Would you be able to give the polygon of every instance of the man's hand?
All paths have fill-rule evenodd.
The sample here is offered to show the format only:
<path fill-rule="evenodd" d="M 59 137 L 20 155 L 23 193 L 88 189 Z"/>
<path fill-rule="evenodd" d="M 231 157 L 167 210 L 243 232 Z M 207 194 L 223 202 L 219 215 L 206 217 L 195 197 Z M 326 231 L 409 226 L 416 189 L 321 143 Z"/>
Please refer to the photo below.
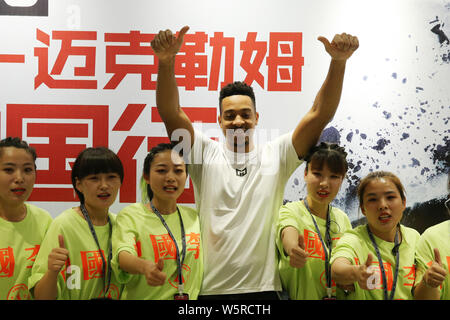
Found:
<path fill-rule="evenodd" d="M 151 42 L 151 46 L 153 50 L 158 58 L 160 62 L 164 62 L 172 60 L 176 55 L 180 49 L 180 48 L 183 43 L 184 36 L 190 28 L 188 26 L 184 26 L 179 32 L 178 37 L 174 36 L 171 30 L 160 31 Z"/>
<path fill-rule="evenodd" d="M 323 36 L 319 36 L 318 40 L 322 42 L 326 50 L 329 54 L 333 60 L 347 60 L 359 46 L 359 42 L 357 37 L 344 33 L 340 34 L 336 34 L 333 39 L 331 43 Z"/>

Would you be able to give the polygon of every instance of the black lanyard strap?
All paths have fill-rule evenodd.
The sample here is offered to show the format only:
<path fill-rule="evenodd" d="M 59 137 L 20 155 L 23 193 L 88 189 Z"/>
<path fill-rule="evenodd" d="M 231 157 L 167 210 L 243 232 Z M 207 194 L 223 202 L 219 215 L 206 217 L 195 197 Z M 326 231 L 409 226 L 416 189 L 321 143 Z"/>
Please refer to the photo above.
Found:
<path fill-rule="evenodd" d="M 327 289 L 327 294 L 329 298 L 331 298 L 332 290 L 331 268 L 330 263 L 332 247 L 332 241 L 330 233 L 330 225 L 331 221 L 330 214 L 330 206 L 328 206 L 327 213 L 326 222 L 326 226 L 325 241 L 324 241 L 319 228 L 315 219 L 310 209 L 305 197 L 304 202 L 306 208 L 310 214 L 323 248 L 325 255 L 325 273 Z"/>
<path fill-rule="evenodd" d="M 163 225 L 166 229 L 174 244 L 176 249 L 177 272 L 179 281 L 178 288 L 179 293 L 182 294 L 183 292 L 182 268 L 186 254 L 186 246 L 185 231 L 183 222 L 181 214 L 177 205 L 177 212 L 179 217 L 180 223 L 181 232 L 182 248 L 182 252 L 180 256 L 180 254 L 178 245 L 176 240 L 174 236 L 166 222 L 161 213 L 157 210 L 152 201 L 150 201 L 150 205 L 153 211 L 158 217 L 161 221 Z M 181 255 L 181 260 L 180 258 Z"/>
<path fill-rule="evenodd" d="M 396 288 L 399 270 L 399 265 L 400 253 L 398 249 L 399 243 L 398 234 L 398 228 L 396 231 L 394 242 L 394 248 L 398 248 L 392 251 L 396 258 L 396 264 L 394 276 L 393 285 L 390 296 L 388 296 L 387 289 L 387 279 L 382 258 L 377 245 L 375 241 L 374 237 L 368 225 L 366 225 L 368 233 L 374 248 L 376 252 L 380 268 L 383 281 L 383 285 L 384 299 L 387 300 L 393 300 Z"/>
<path fill-rule="evenodd" d="M 82 213 L 89 226 L 89 228 L 98 248 L 102 262 L 103 279 L 104 285 L 104 295 L 105 299 L 110 287 L 112 270 L 111 266 L 112 254 L 112 224 L 108 214 L 107 218 L 107 222 L 109 225 L 108 251 L 108 261 L 107 265 L 99 243 L 94 227 L 90 218 L 87 210 L 83 204 L 81 204 L 80 207 Z"/>

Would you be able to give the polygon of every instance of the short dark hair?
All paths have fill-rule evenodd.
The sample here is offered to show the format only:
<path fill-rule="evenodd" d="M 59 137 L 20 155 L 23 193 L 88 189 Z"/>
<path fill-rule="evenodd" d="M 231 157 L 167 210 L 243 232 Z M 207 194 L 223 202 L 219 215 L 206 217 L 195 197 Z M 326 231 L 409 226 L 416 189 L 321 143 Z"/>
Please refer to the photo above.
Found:
<path fill-rule="evenodd" d="M 33 147 L 29 146 L 27 142 L 18 137 L 8 137 L 0 141 L 0 157 L 2 154 L 2 148 L 9 147 L 13 147 L 21 149 L 23 149 L 27 152 L 32 156 L 34 162 L 36 161 L 37 157 L 36 151 Z"/>
<path fill-rule="evenodd" d="M 77 194 L 80 200 L 80 203 L 84 203 L 84 196 L 76 187 L 76 183 L 77 179 L 80 180 L 89 175 L 103 173 L 117 173 L 120 177 L 121 182 L 123 182 L 124 176 L 124 171 L 122 163 L 118 156 L 111 150 L 105 147 L 91 147 L 85 149 L 78 155 L 72 168 L 71 177 L 73 187 Z"/>
<path fill-rule="evenodd" d="M 315 168 L 322 169 L 325 163 L 331 172 L 340 174 L 345 175 L 348 169 L 348 164 L 346 158 L 347 154 L 344 148 L 334 143 L 321 142 L 319 145 L 312 147 L 304 159 L 306 162 L 306 170 L 308 170 L 308 164 L 311 163 Z"/>
<path fill-rule="evenodd" d="M 250 97 L 253 103 L 254 110 L 256 113 L 256 106 L 255 95 L 252 87 L 246 84 L 245 82 L 241 81 L 236 81 L 228 84 L 221 89 L 219 97 L 219 101 L 220 113 L 222 113 L 222 100 L 227 97 L 235 95 L 244 95 Z"/>
<path fill-rule="evenodd" d="M 172 142 L 174 143 L 161 143 L 152 148 L 147 155 L 144 161 L 143 167 L 143 171 L 141 187 L 144 187 L 144 183 L 145 183 L 145 188 L 146 194 L 142 195 L 147 197 L 149 201 L 152 200 L 153 196 L 153 192 L 149 184 L 144 182 L 144 179 L 143 181 L 144 176 L 149 176 L 150 172 L 151 163 L 152 163 L 156 155 L 162 152 L 169 150 L 174 150 L 176 143 Z M 188 166 L 185 162 L 185 165 L 186 175 Z M 180 153 L 180 157 L 182 157 L 183 159 L 183 157 Z"/>

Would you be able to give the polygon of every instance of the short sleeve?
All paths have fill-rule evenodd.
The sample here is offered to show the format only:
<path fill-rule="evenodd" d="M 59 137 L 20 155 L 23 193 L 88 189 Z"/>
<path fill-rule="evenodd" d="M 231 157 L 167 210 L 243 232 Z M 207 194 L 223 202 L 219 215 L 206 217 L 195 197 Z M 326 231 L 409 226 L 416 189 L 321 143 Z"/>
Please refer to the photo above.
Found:
<path fill-rule="evenodd" d="M 360 246 L 358 237 L 353 233 L 345 232 L 341 238 L 338 241 L 335 248 L 333 249 L 330 264 L 332 264 L 338 258 L 344 258 L 348 260 L 352 265 L 355 265 L 358 258 L 357 252 L 362 251 L 358 249 Z"/>
<path fill-rule="evenodd" d="M 112 267 L 117 276 L 118 281 L 122 284 L 129 282 L 132 277 L 132 275 L 122 270 L 119 264 L 119 252 L 125 251 L 135 256 L 140 256 L 139 251 L 139 238 L 135 222 L 128 208 L 124 208 L 117 216 L 112 238 L 113 254 Z"/>

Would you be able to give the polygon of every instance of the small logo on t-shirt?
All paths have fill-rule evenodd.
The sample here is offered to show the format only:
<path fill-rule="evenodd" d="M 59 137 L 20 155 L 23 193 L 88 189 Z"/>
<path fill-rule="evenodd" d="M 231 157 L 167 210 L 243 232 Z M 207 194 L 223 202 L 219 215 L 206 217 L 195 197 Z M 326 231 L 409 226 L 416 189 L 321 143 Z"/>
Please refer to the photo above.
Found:
<path fill-rule="evenodd" d="M 247 168 L 243 168 L 245 169 L 235 169 L 236 171 L 236 175 L 240 177 L 242 177 L 246 175 L 247 173 Z"/>
<path fill-rule="evenodd" d="M 25 284 L 17 284 L 10 289 L 7 296 L 7 300 L 28 300 L 31 298 L 28 288 Z"/>

